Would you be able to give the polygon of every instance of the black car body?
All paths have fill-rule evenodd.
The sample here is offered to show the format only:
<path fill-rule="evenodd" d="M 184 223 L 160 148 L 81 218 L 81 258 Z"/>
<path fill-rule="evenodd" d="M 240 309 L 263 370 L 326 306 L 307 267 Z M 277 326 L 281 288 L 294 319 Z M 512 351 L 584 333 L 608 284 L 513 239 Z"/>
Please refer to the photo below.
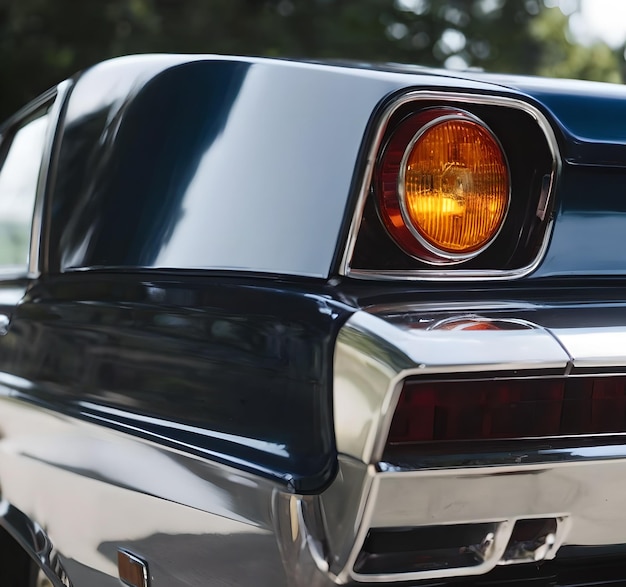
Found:
<path fill-rule="evenodd" d="M 140 56 L 107 61 L 58 86 L 5 123 L 0 132 L 0 258 L 0 471 L 3 585 L 25 586 L 43 582 L 81 587 L 138 586 L 395 584 L 550 585 L 620 584 L 626 580 L 626 495 L 622 489 L 626 475 L 626 253 L 626 90 L 621 86 L 427 70 L 405 66 L 372 67 L 224 57 Z M 390 234 L 381 198 L 391 172 L 394 193 L 399 164 L 385 160 L 402 131 L 416 144 L 433 120 L 468 121 L 501 149 L 506 213 L 492 235 L 467 255 L 443 254 L 425 245 L 408 253 Z M 426 111 L 429 124 L 405 130 Z"/>

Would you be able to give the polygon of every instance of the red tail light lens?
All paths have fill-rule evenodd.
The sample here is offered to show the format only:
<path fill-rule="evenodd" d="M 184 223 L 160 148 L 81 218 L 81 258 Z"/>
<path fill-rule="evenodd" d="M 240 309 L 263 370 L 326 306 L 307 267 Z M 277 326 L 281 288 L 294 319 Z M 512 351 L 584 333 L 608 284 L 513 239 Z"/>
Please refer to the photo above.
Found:
<path fill-rule="evenodd" d="M 388 445 L 404 443 L 493 439 L 515 439 L 587 434 L 626 433 L 626 377 L 595 378 L 525 379 L 447 382 L 406 382 L 402 390 L 393 419 L 388 439 Z"/>

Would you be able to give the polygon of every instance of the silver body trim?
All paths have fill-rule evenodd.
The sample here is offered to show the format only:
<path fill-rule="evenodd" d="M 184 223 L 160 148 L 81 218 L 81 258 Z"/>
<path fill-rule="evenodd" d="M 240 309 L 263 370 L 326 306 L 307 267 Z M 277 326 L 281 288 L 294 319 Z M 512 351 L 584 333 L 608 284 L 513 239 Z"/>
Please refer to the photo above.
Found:
<path fill-rule="evenodd" d="M 622 326 L 601 327 L 589 327 L 555 328 L 551 331 L 568 351 L 571 357 L 572 367 L 576 369 L 615 368 L 626 369 L 626 329 Z"/>
<path fill-rule="evenodd" d="M 71 85 L 70 81 L 64 81 L 37 100 L 32 106 L 33 112 L 50 102 L 49 120 L 46 138 L 38 180 L 31 232 L 30 251 L 28 267 L 28 278 L 37 278 L 42 272 L 42 257 L 41 253 L 45 194 L 50 183 L 49 178 L 51 171 L 51 160 L 55 141 L 59 128 L 58 121 L 64 105 L 64 99 Z"/>
<path fill-rule="evenodd" d="M 529 103 L 511 97 L 436 91 L 418 91 L 407 92 L 389 105 L 380 118 L 375 136 L 367 157 L 363 179 L 339 270 L 340 275 L 364 279 L 391 280 L 447 280 L 462 281 L 516 279 L 532 273 L 539 265 L 545 255 L 552 232 L 553 223 L 550 219 L 546 225 L 543 240 L 536 257 L 531 263 L 522 268 L 511 270 L 426 269 L 418 270 L 396 271 L 352 269 L 351 262 L 373 175 L 374 167 L 388 124 L 392 116 L 399 108 L 408 103 L 429 100 L 441 101 L 441 105 L 456 105 L 461 107 L 469 103 L 509 108 L 523 111 L 534 119 L 544 134 L 553 157 L 553 161 L 545 207 L 553 196 L 554 188 L 561 169 L 561 157 L 556 137 L 550 124 L 541 111 Z"/>

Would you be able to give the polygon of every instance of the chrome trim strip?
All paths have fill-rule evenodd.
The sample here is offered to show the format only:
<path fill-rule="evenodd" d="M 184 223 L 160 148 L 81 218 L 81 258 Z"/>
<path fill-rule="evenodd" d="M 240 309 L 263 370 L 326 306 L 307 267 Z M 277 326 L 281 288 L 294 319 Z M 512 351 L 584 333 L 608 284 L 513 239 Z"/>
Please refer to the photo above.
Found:
<path fill-rule="evenodd" d="M 530 437 L 521 439 L 513 446 L 505 441 L 492 444 L 487 447 L 474 446 L 464 455 L 457 442 L 453 453 L 444 455 L 438 454 L 424 454 L 419 457 L 419 465 L 405 463 L 399 464 L 382 460 L 377 464 L 377 470 L 382 473 L 414 472 L 418 465 L 420 471 L 431 471 L 455 469 L 475 469 L 486 468 L 490 471 L 495 467 L 502 467 L 524 465 L 555 465 L 560 463 L 587 462 L 591 459 L 602 460 L 617 460 L 626 459 L 626 433 L 606 434 L 534 438 Z M 537 448 L 530 449 L 529 444 Z"/>
<path fill-rule="evenodd" d="M 573 369 L 579 369 L 612 368 L 621 367 L 622 371 L 626 370 L 626 327 L 621 326 L 613 327 L 594 327 L 550 328 L 553 334 L 568 351 L 572 358 Z"/>
<path fill-rule="evenodd" d="M 395 303 L 371 305 L 363 308 L 368 313 L 381 316 L 388 320 L 397 316 L 405 316 L 409 314 L 421 315 L 436 313 L 448 313 L 452 318 L 463 314 L 483 312 L 497 312 L 508 311 L 519 312 L 540 309 L 545 307 L 538 303 L 525 301 L 487 300 L 478 299 L 469 303 L 465 301 L 446 301 L 448 300 L 405 303 Z"/>
<path fill-rule="evenodd" d="M 553 162 L 548 193 L 548 202 L 553 195 L 555 184 L 561 169 L 561 157 L 556 137 L 548 120 L 538 108 L 517 98 L 465 93 L 458 93 L 424 90 L 419 90 L 406 93 L 390 104 L 381 115 L 376 133 L 367 157 L 362 183 L 339 269 L 340 275 L 363 279 L 388 280 L 448 280 L 461 281 L 517 279 L 529 274 L 538 267 L 546 253 L 553 226 L 553 220 L 547 223 L 542 243 L 535 259 L 528 266 L 513 270 L 429 270 L 389 271 L 352 269 L 350 265 L 372 180 L 374 167 L 382 142 L 383 137 L 392 116 L 399 108 L 408 103 L 424 100 L 440 100 L 442 106 L 449 104 L 475 104 L 505 107 L 523 111 L 533 118 L 544 134 L 553 157 Z"/>
<path fill-rule="evenodd" d="M 38 102 L 38 108 L 51 100 L 51 108 L 49 112 L 49 124 L 46 135 L 46 140 L 37 186 L 37 194 L 33 214 L 28 271 L 28 278 L 37 278 L 43 272 L 42 261 L 42 232 L 44 228 L 43 216 L 47 189 L 50 182 L 52 156 L 59 130 L 59 119 L 65 101 L 64 99 L 71 85 L 69 81 L 64 81 L 48 93 L 45 98 Z"/>

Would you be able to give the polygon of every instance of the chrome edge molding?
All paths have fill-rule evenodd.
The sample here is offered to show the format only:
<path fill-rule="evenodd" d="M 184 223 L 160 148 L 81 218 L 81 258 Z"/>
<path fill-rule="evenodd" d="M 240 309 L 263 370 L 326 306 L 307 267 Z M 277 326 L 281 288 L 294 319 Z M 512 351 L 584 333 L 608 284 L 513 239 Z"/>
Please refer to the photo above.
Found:
<path fill-rule="evenodd" d="M 626 370 L 626 326 L 606 326 L 602 327 L 590 327 L 552 328 L 551 332 L 569 352 L 574 374 L 579 370 L 585 370 L 608 369 L 621 374 Z"/>
<path fill-rule="evenodd" d="M 44 95 L 35 105 L 34 111 L 50 101 L 50 117 L 46 134 L 46 142 L 42 158 L 37 185 L 37 191 L 32 222 L 28 271 L 28 278 L 37 278 L 46 269 L 41 266 L 44 256 L 42 251 L 44 222 L 45 195 L 49 188 L 54 171 L 52 164 L 53 155 L 58 146 L 57 138 L 60 132 L 59 121 L 65 103 L 65 99 L 71 87 L 71 81 L 64 81 Z"/>
<path fill-rule="evenodd" d="M 339 269 L 339 273 L 344 276 L 364 279 L 387 280 L 434 280 L 461 281 L 518 279 L 532 272 L 538 267 L 545 255 L 553 228 L 553 221 L 549 220 L 546 224 L 543 240 L 535 259 L 527 266 L 512 270 L 452 270 L 422 269 L 393 271 L 377 270 L 356 270 L 351 268 L 351 262 L 371 183 L 375 164 L 380 147 L 390 119 L 398 109 L 408 103 L 426 100 L 440 100 L 443 105 L 472 104 L 489 105 L 521 110 L 533 118 L 544 134 L 553 158 L 553 162 L 547 194 L 546 206 L 553 196 L 554 187 L 561 170 L 561 158 L 557 140 L 553 130 L 547 119 L 538 108 L 520 99 L 503 96 L 492 96 L 469 93 L 457 93 L 441 91 L 418 90 L 405 93 L 390 104 L 381 115 L 375 136 L 368 154 L 363 179 Z"/>

